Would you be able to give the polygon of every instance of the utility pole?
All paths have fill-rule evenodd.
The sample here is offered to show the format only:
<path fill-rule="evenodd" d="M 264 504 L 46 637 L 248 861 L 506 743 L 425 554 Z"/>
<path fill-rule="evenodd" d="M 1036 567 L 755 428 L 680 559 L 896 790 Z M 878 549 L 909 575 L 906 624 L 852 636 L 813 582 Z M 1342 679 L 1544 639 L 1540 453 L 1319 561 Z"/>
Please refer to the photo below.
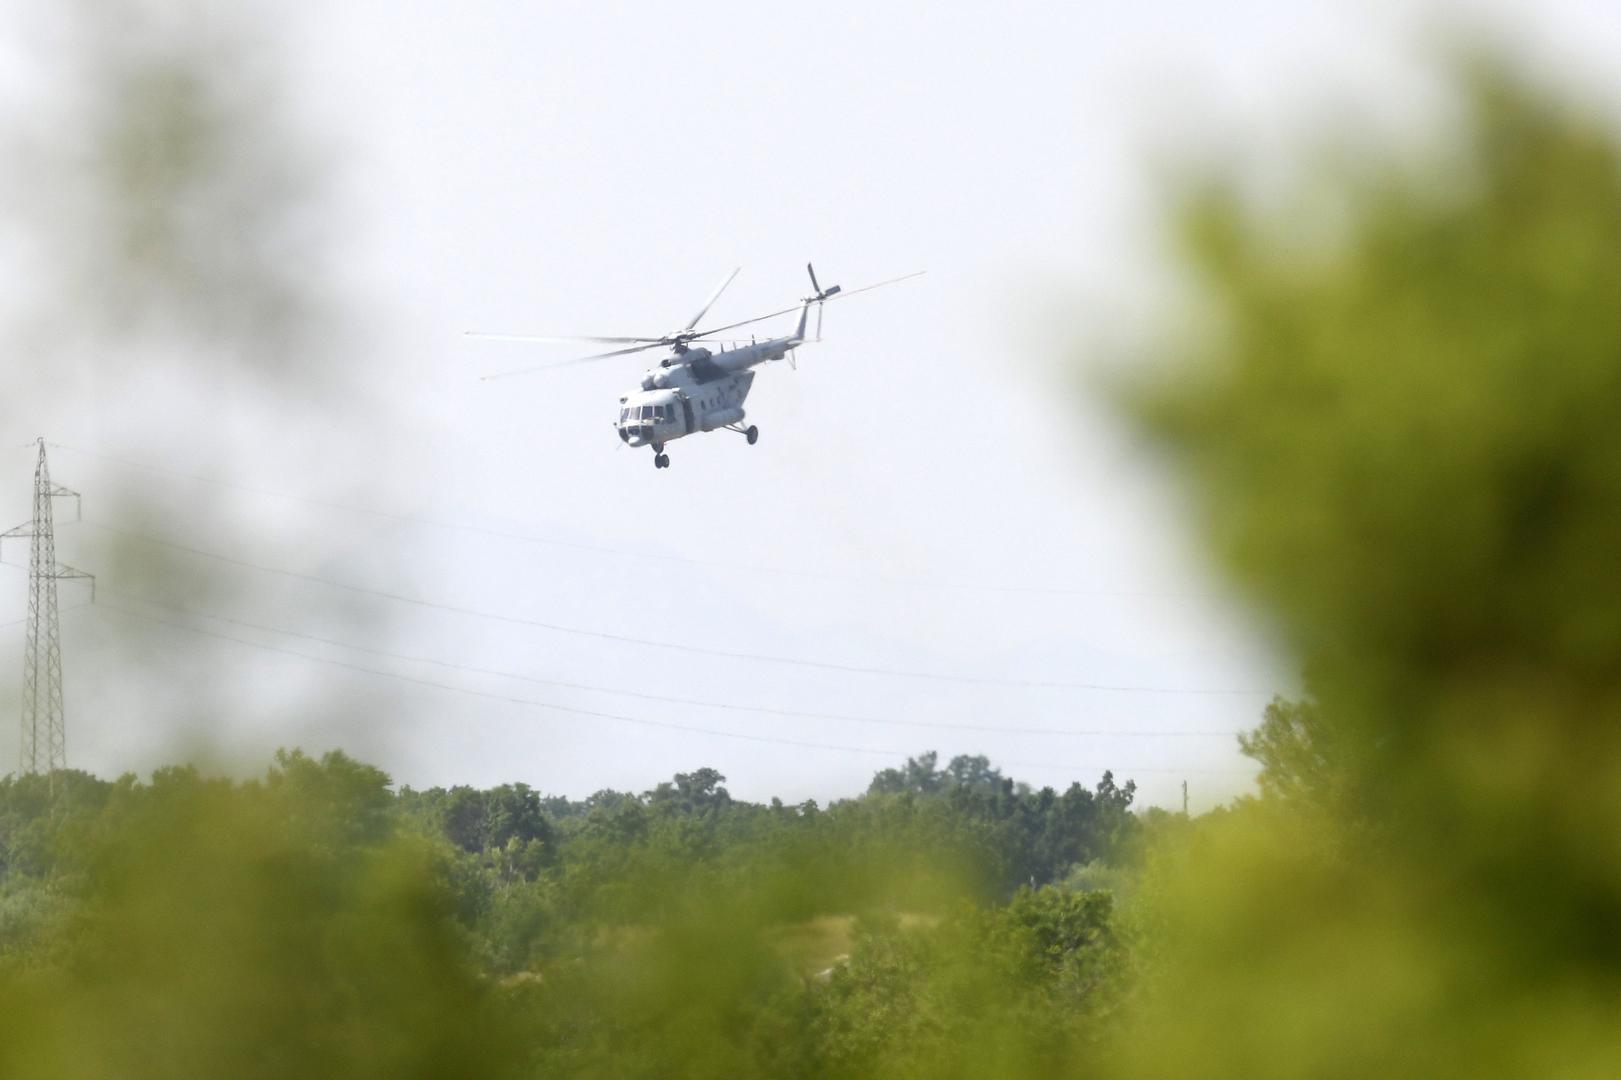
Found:
<path fill-rule="evenodd" d="M 1188 782 L 1184 779 L 1181 784 L 1182 794 L 1182 809 L 1184 817 L 1187 817 L 1189 813 L 1188 790 Z"/>
<path fill-rule="evenodd" d="M 60 636 L 56 582 L 65 579 L 89 579 L 94 600 L 94 577 L 56 562 L 52 500 L 66 496 L 75 499 L 77 520 L 78 493 L 50 482 L 44 438 L 38 438 L 38 458 L 34 479 L 32 521 L 0 534 L 0 539 L 26 537 L 31 539 L 21 732 L 20 772 L 51 774 L 66 767 Z"/>

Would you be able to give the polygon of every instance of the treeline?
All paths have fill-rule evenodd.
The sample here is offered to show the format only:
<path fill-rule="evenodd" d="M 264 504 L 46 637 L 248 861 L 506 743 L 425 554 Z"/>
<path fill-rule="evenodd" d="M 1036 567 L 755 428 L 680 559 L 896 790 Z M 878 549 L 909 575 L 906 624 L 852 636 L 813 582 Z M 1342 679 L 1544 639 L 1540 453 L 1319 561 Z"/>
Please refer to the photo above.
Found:
<path fill-rule="evenodd" d="M 78 1075 L 66 1037 L 123 1076 L 237 1073 L 252 1054 L 282 1054 L 300 1075 L 442 1075 L 452 1061 L 456 1075 L 872 1075 L 872 1071 L 968 1076 L 959 1033 L 975 1029 L 1009 1061 L 1059 1061 L 1097 1037 L 1096 1023 L 1120 998 L 1127 957 L 1109 894 L 1061 885 L 1125 872 L 1140 852 L 1145 825 L 1131 810 L 1133 783 L 1035 790 L 1001 775 L 984 757 L 957 757 L 941 769 L 932 753 L 876 775 L 866 795 L 823 805 L 734 800 L 718 771 L 697 768 L 640 793 L 601 791 L 581 801 L 546 795 L 524 785 L 393 790 L 385 773 L 335 752 L 317 759 L 291 750 L 259 779 L 233 783 L 179 767 L 109 782 L 78 772 L 0 779 L 0 998 L 47 1022 L 29 1031 L 0 1019 L 0 1067 L 36 1060 L 61 1064 L 28 1075 Z"/>
<path fill-rule="evenodd" d="M 401 792 L 397 803 L 402 825 L 453 844 L 465 872 L 459 877 L 461 903 L 470 914 L 511 918 L 515 907 L 543 908 L 518 920 L 543 935 L 543 929 L 639 919 L 687 903 L 705 903 L 714 893 L 755 898 L 783 919 L 858 911 L 880 906 L 916 908 L 942 895 L 1004 901 L 1019 885 L 1038 886 L 1060 880 L 1073 866 L 1121 857 L 1135 838 L 1139 822 L 1129 811 L 1136 785 L 1117 786 L 1108 773 L 1092 791 L 1077 784 L 1060 794 L 1048 787 L 1037 791 L 1004 777 L 982 757 L 958 757 L 940 770 L 933 752 L 876 775 L 866 796 L 819 807 L 815 802 L 758 804 L 733 799 L 713 768 L 681 773 L 641 794 L 605 790 L 579 801 L 544 796 L 520 783 L 482 791 L 464 787 Z M 509 932 L 489 939 L 499 945 L 498 967 L 514 971 L 545 955 L 546 941 Z"/>

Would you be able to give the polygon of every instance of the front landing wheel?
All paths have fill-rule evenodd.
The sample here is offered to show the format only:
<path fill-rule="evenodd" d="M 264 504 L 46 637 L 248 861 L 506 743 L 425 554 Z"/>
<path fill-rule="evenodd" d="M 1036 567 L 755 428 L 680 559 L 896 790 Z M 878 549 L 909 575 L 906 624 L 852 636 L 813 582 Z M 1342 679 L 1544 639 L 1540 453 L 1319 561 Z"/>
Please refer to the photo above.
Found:
<path fill-rule="evenodd" d="M 759 432 L 756 426 L 750 425 L 745 432 L 747 443 L 753 446 L 757 441 Z"/>
<path fill-rule="evenodd" d="M 656 455 L 654 460 L 656 468 L 663 469 L 669 467 L 670 460 L 667 454 L 660 453 Z"/>

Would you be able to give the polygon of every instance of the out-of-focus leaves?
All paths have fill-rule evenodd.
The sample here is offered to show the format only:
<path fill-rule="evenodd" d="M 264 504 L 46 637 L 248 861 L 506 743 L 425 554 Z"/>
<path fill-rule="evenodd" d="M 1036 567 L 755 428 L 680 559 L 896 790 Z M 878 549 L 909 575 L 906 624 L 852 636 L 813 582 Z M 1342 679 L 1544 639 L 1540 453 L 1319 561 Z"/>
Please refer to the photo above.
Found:
<path fill-rule="evenodd" d="M 262 780 L 238 784 L 183 765 L 109 783 L 78 772 L 0 779 L 0 1006 L 0 1073 L 45 1077 L 149 1076 L 530 1075 L 594 1077 L 825 1076 L 1024 1076 L 1091 1060 L 1129 978 L 1128 952 L 1108 895 L 1052 885 L 1040 836 L 1071 828 L 1092 876 L 1121 881 L 1126 869 L 1105 863 L 1130 848 L 1117 829 L 1131 793 L 1107 780 L 1094 792 L 1032 792 L 1008 779 L 985 791 L 974 780 L 996 770 L 971 761 L 928 793 L 878 793 L 823 809 L 733 800 L 715 769 L 694 769 L 639 795 L 605 792 L 578 803 L 518 786 L 390 791 L 386 774 L 342 755 L 281 751 Z M 1020 877 L 1041 875 L 1041 888 L 1004 886 L 1011 857 Z"/>
<path fill-rule="evenodd" d="M 145 0 L 70 4 L 58 13 L 62 92 L 52 97 L 48 115 L 22 118 L 28 181 L 21 184 L 36 275 L 46 286 L 35 319 L 49 319 L 44 331 L 63 336 L 94 335 L 130 361 L 150 363 L 160 358 L 139 347 L 143 339 L 172 351 L 202 350 L 210 365 L 307 380 L 316 376 L 309 333 L 320 323 L 325 217 L 317 211 L 315 160 L 288 123 L 286 99 L 264 35 L 251 30 L 251 15 L 216 12 L 201 3 Z"/>
<path fill-rule="evenodd" d="M 193 770 L 169 770 L 145 787 L 124 782 L 103 793 L 107 806 L 100 813 L 72 812 L 85 826 L 60 856 L 77 868 L 72 902 L 55 920 L 35 928 L 34 952 L 42 961 L 0 965 L 0 1074 L 41 1078 L 257 1076 L 306 1077 L 505 1075 L 518 1054 L 450 919 L 450 901 L 429 848 L 375 818 L 378 799 L 388 800 L 387 777 L 335 753 L 317 763 L 297 754 L 284 756 L 265 783 L 242 786 L 202 779 Z"/>
<path fill-rule="evenodd" d="M 1186 205 L 1184 235 L 1209 318 L 1190 331 L 1180 361 L 1133 391 L 1133 406 L 1182 471 L 1211 545 L 1305 664 L 1315 701 L 1276 705 L 1245 747 L 1263 762 L 1269 794 L 1288 797 L 1232 816 L 1164 866 L 1152 893 L 1166 934 L 1151 1019 L 1119 1040 L 1128 1072 L 1139 1075 L 1612 1075 L 1621 1070 L 1621 1046 L 1607 1021 L 1621 1005 L 1621 866 L 1610 839 L 1621 827 L 1621 580 L 1609 568 L 1621 543 L 1621 328 L 1613 312 L 1621 270 L 1621 143 L 1610 126 L 1476 57 L 1459 67 L 1468 126 L 1428 164 L 1365 163 L 1342 183 L 1346 216 L 1334 242 L 1308 251 L 1281 243 L 1300 223 L 1241 201 L 1227 182 L 1202 184 Z"/>
<path fill-rule="evenodd" d="M 253 535 L 260 563 L 284 565 L 269 553 L 281 542 L 297 552 L 316 531 L 331 551 L 330 521 L 286 511 L 296 504 L 231 490 L 233 486 L 293 491 L 300 464 L 320 462 L 326 495 L 342 501 L 334 484 L 375 485 L 378 473 L 342 444 L 361 444 L 389 406 L 385 395 L 346 396 L 359 369 L 340 344 L 345 296 L 333 267 L 344 224 L 327 197 L 331 164 L 282 53 L 299 15 L 259 3 L 219 5 L 196 0 L 23 0 L 6 21 L 29 45 L 33 90 L 0 100 L 0 137 L 12 166 L 1 180 L 0 238 L 18 266 L 0 332 L 12 362 L 0 408 L 0 428 L 68 443 L 51 452 L 55 480 L 84 493 L 85 524 L 58 532 L 62 558 L 96 575 L 104 610 L 78 617 L 99 624 L 70 672 L 97 671 L 97 693 L 123 696 L 148 741 L 168 737 L 192 750 L 205 739 L 224 755 L 254 718 L 243 714 L 241 681 L 187 678 L 181 673 L 219 643 L 180 627 L 156 627 L 153 620 L 186 623 L 178 610 L 263 615 L 277 599 L 272 581 L 198 551 L 220 552 Z M 385 607 L 333 589 L 300 599 L 304 624 L 373 638 L 387 617 Z M 165 462 L 173 472 L 227 482 L 220 489 L 117 461 Z M 365 725 L 364 709 L 322 721 Z M 323 695 L 332 685 L 313 670 L 302 677 Z M 333 460 L 357 461 L 352 476 L 329 467 Z M 370 691 L 382 708 L 389 690 Z"/>

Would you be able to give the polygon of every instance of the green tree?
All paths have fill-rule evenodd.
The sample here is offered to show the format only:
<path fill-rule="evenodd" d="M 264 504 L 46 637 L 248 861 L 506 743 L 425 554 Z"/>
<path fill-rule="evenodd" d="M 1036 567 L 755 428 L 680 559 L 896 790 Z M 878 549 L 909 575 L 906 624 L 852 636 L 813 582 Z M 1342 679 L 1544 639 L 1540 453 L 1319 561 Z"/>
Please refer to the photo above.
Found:
<path fill-rule="evenodd" d="M 500 1004 L 479 980 L 451 915 L 450 901 L 432 851 L 415 838 L 395 835 L 388 816 L 386 776 L 337 754 L 316 761 L 296 752 L 280 754 L 267 782 L 239 785 L 199 779 L 194 770 L 169 770 L 148 787 L 128 785 L 103 807 L 68 811 L 97 826 L 79 858 L 89 867 L 64 913 L 39 929 L 35 963 L 0 962 L 0 1074 L 41 1078 L 218 1076 L 391 1077 L 508 1074 L 518 1054 Z"/>
<path fill-rule="evenodd" d="M 1265 708 L 1260 726 L 1238 737 L 1241 751 L 1262 765 L 1257 781 L 1264 795 L 1282 800 L 1306 802 L 1351 813 L 1356 811 L 1355 801 L 1345 787 L 1356 778 L 1359 762 L 1349 759 L 1342 745 L 1343 728 L 1331 722 L 1316 703 L 1310 700 L 1290 701 L 1276 697 Z"/>
<path fill-rule="evenodd" d="M 1595 839 L 1621 829 L 1621 651 L 1621 579 L 1609 570 L 1621 533 L 1621 325 L 1613 313 L 1621 266 L 1621 153 L 1613 123 L 1535 90 L 1498 64 L 1473 59 L 1459 66 L 1462 128 L 1430 157 L 1402 162 L 1363 152 L 1353 173 L 1320 179 L 1304 206 L 1332 206 L 1334 226 L 1242 197 L 1239 182 L 1205 182 L 1188 202 L 1182 229 L 1205 316 L 1185 336 L 1177 361 L 1134 391 L 1134 405 L 1186 480 L 1210 544 L 1311 677 L 1312 705 L 1275 704 L 1246 745 L 1265 765 L 1269 798 L 1213 825 L 1163 863 L 1156 888 L 1162 964 L 1150 1021 L 1120 1041 L 1122 1057 L 1137 1075 L 1608 1075 L 1621 1070 L 1611 1019 L 1621 1001 L 1621 882 Z"/>

